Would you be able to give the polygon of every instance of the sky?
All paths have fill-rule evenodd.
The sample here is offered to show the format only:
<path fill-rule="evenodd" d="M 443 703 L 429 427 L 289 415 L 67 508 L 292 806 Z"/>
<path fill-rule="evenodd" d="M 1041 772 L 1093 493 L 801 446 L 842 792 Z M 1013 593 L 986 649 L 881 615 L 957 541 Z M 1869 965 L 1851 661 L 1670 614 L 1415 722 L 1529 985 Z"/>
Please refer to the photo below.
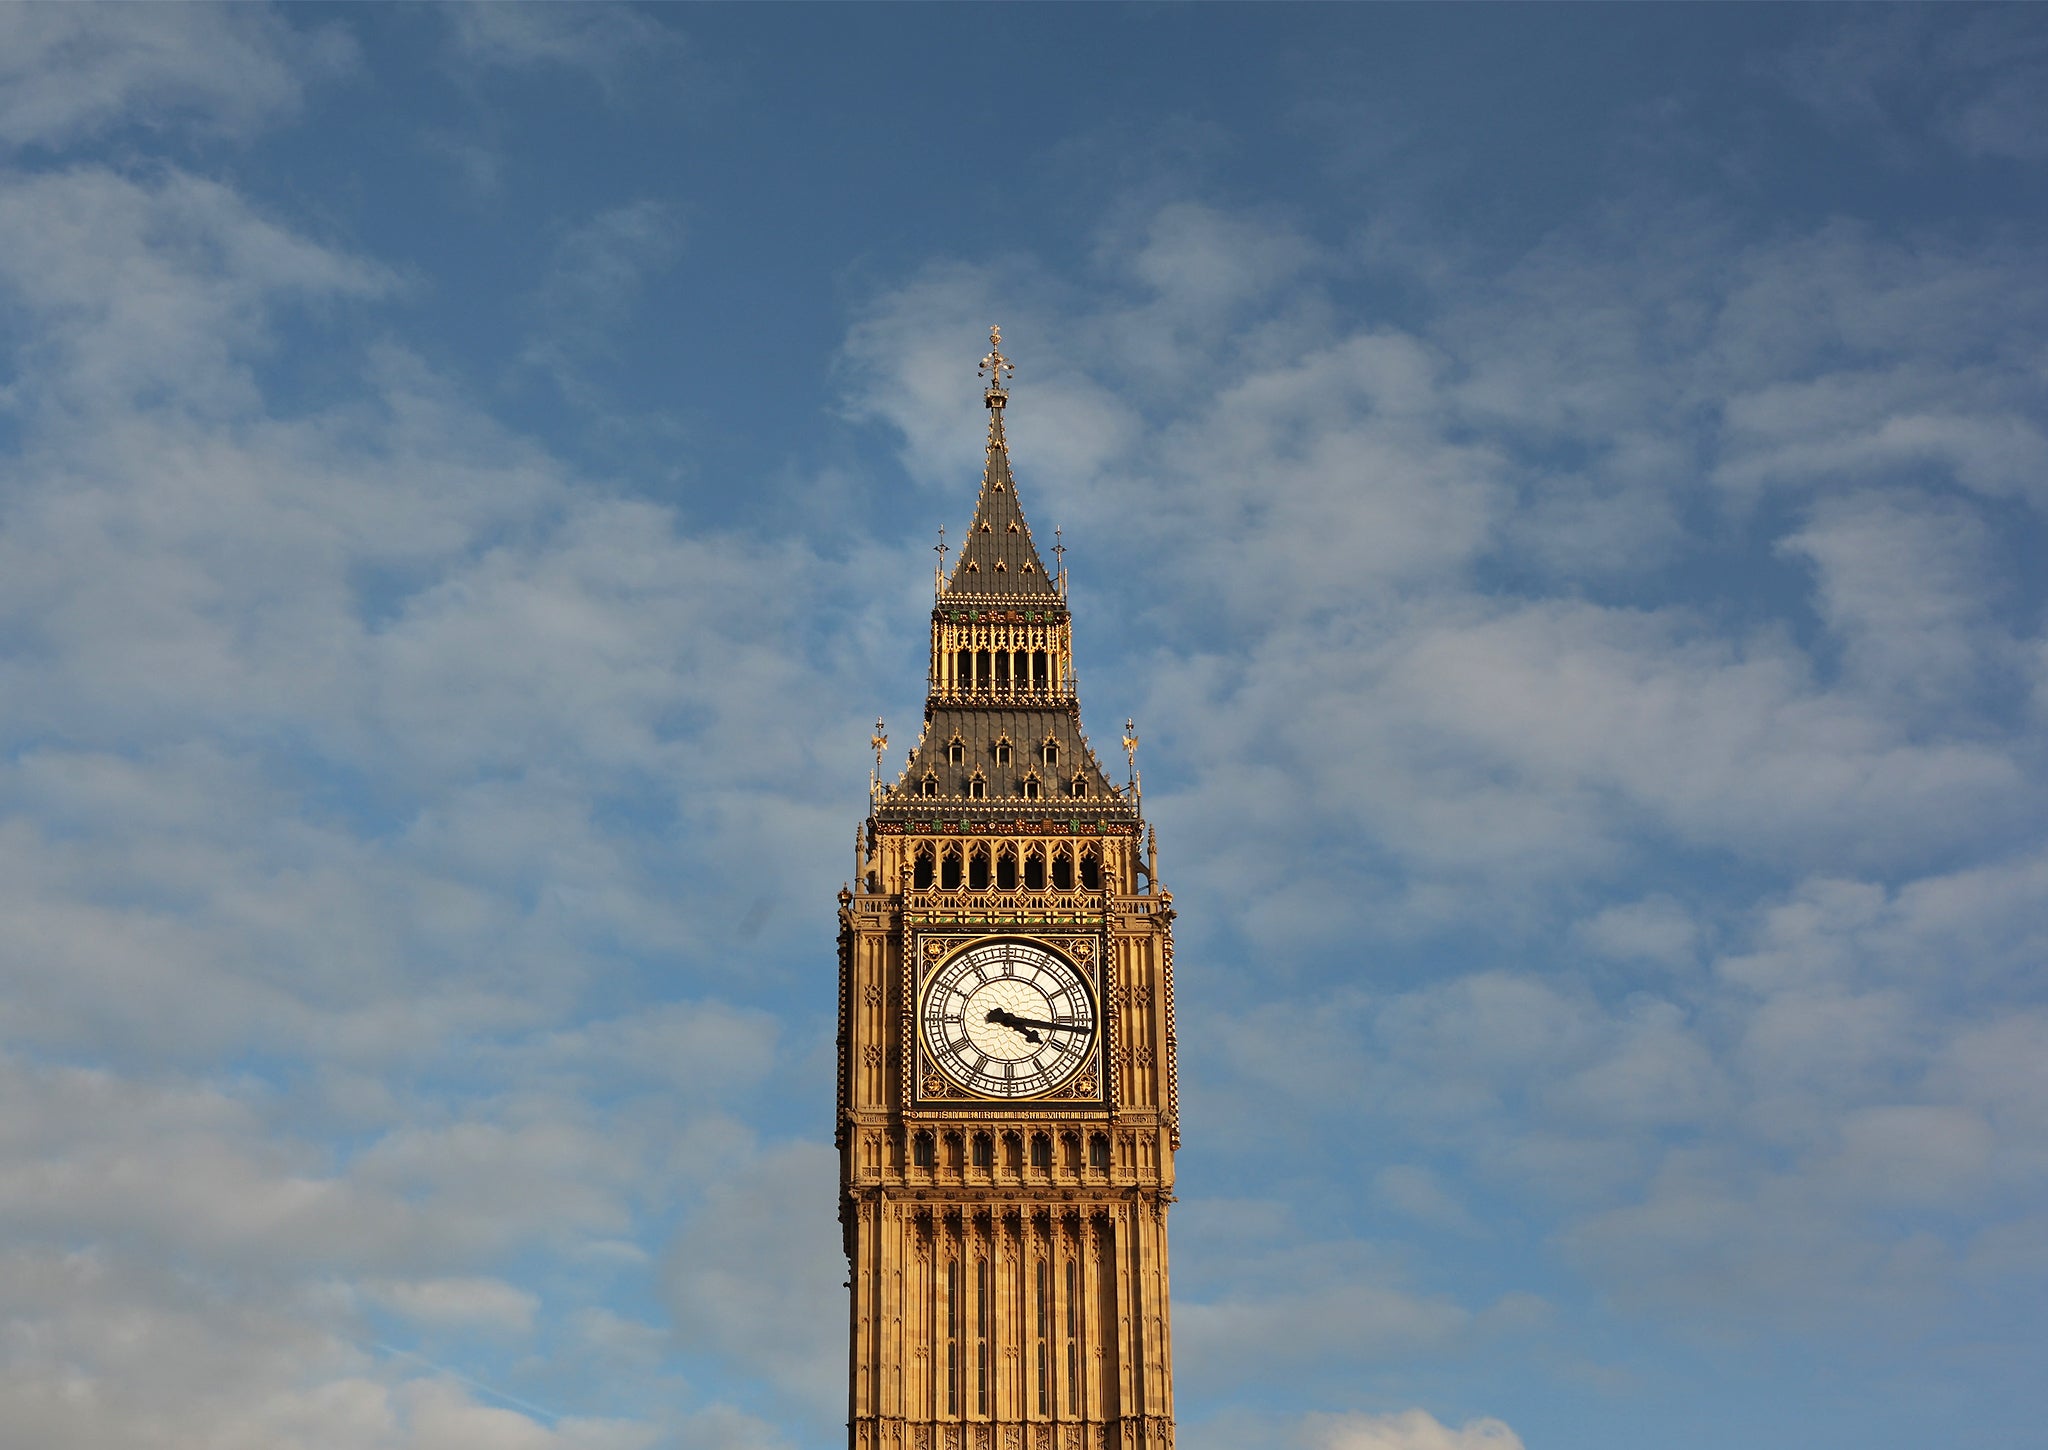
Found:
<path fill-rule="evenodd" d="M 835 892 L 850 873 L 877 714 L 901 748 L 916 737 L 935 533 L 969 517 L 986 426 L 974 365 L 1003 325 L 1013 462 L 1034 531 L 1066 540 L 1085 723 L 1111 752 L 1127 715 L 1176 908 L 1185 1140 L 1172 1227 L 1180 1433 L 1186 1450 L 1883 1450 L 2048 1443 L 2048 527 L 2048 13 L 2036 7 L 193 6 L 0 8 L 0 1439 L 33 1450 L 821 1450 L 844 1441 L 844 1309 L 831 1134 Z"/>

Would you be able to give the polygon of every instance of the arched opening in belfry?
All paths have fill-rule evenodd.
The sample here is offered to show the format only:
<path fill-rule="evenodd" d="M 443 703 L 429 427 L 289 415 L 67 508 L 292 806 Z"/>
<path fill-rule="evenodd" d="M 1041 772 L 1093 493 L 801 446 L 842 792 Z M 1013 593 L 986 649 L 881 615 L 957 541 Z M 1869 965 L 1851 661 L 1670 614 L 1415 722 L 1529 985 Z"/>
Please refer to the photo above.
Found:
<path fill-rule="evenodd" d="M 947 846 L 943 852 L 940 865 L 940 884 L 942 889 L 951 890 L 959 889 L 962 879 L 962 860 L 959 846 Z"/>
<path fill-rule="evenodd" d="M 971 851 L 968 868 L 968 888 L 974 890 L 986 890 L 990 882 L 990 862 L 988 848 L 977 844 Z"/>
<path fill-rule="evenodd" d="M 1073 863 L 1070 848 L 1062 846 L 1055 849 L 1052 862 L 1052 883 L 1054 888 L 1060 890 L 1072 890 L 1074 885 Z"/>
<path fill-rule="evenodd" d="M 1082 888 L 1093 891 L 1101 888 L 1101 875 L 1098 853 L 1090 847 L 1081 853 L 1079 864 L 1079 873 Z"/>
<path fill-rule="evenodd" d="M 984 649 L 977 652 L 976 670 L 978 690 L 985 691 L 989 689 L 992 673 L 991 651 Z"/>
<path fill-rule="evenodd" d="M 1015 890 L 1018 884 L 1018 875 L 1015 846 L 1006 844 L 998 848 L 996 859 L 995 886 L 1001 890 Z"/>
<path fill-rule="evenodd" d="M 970 650 L 963 648 L 956 651 L 955 668 L 955 688 L 962 691 L 971 690 L 973 686 L 972 655 Z"/>
<path fill-rule="evenodd" d="M 1046 883 L 1046 868 L 1043 848 L 1033 847 L 1026 852 L 1023 864 L 1023 886 L 1029 890 L 1042 890 Z"/>
<path fill-rule="evenodd" d="M 915 889 L 928 889 L 934 884 L 935 872 L 935 857 L 930 845 L 919 846 L 914 859 L 913 884 Z"/>
<path fill-rule="evenodd" d="M 1042 650 L 1032 652 L 1031 661 L 1032 688 L 1036 691 L 1046 691 L 1049 682 L 1047 653 Z"/>
<path fill-rule="evenodd" d="M 1011 655 L 1008 650 L 994 652 L 994 688 L 999 692 L 1008 692 L 1011 680 Z"/>

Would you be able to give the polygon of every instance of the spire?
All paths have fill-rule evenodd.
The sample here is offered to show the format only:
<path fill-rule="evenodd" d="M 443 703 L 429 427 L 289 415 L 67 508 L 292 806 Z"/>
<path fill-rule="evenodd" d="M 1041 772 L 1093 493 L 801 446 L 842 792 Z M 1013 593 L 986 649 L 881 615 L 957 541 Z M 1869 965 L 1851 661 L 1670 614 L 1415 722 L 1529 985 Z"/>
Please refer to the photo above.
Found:
<path fill-rule="evenodd" d="M 991 349 L 977 370 L 987 381 L 983 395 L 990 415 L 983 481 L 969 533 L 946 585 L 946 593 L 1052 596 L 1056 593 L 1055 581 L 1047 573 L 1037 553 L 1016 497 L 1003 426 L 1008 393 L 1004 384 L 1015 368 L 1000 350 L 1000 327 L 990 328 Z"/>

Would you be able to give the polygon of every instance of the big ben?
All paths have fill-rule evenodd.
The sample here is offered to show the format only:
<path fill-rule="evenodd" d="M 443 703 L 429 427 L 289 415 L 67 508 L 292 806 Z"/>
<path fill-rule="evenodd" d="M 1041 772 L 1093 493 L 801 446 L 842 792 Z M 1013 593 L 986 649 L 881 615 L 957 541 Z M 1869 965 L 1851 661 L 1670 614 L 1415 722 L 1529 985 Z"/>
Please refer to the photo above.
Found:
<path fill-rule="evenodd" d="M 1158 884 L 1156 839 L 1141 814 L 1135 769 L 1116 783 L 1082 732 L 1063 569 L 1048 571 L 1020 507 L 1004 429 L 1011 369 L 995 329 L 982 368 L 988 424 L 985 464 L 969 534 L 936 571 L 924 726 L 900 776 L 885 777 L 879 724 L 869 812 L 858 833 L 856 879 L 841 892 L 838 1111 L 842 1219 L 851 1290 L 849 1431 L 852 1450 L 1167 1450 L 1173 1434 L 1166 1222 L 1178 1139 L 1170 894 Z"/>

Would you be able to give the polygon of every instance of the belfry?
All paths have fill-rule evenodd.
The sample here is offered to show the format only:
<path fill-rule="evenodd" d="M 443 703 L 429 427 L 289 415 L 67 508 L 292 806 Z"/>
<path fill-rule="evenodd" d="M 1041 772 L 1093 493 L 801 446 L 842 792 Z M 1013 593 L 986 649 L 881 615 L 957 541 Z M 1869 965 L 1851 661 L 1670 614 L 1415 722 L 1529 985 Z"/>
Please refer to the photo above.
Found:
<path fill-rule="evenodd" d="M 849 1431 L 852 1450 L 1167 1450 L 1173 1435 L 1166 1223 L 1178 1137 L 1170 894 L 1158 885 L 1156 838 L 1142 817 L 1130 731 L 1125 782 L 1112 781 L 1081 731 L 1064 571 L 1047 572 L 1017 498 L 1004 431 L 1010 366 L 995 329 L 982 368 L 989 419 L 985 467 L 970 531 L 948 570 L 941 543 L 923 730 L 900 776 L 884 777 L 885 735 L 878 721 L 869 813 L 858 834 L 855 881 L 840 893 L 837 1143 L 851 1304 Z"/>

